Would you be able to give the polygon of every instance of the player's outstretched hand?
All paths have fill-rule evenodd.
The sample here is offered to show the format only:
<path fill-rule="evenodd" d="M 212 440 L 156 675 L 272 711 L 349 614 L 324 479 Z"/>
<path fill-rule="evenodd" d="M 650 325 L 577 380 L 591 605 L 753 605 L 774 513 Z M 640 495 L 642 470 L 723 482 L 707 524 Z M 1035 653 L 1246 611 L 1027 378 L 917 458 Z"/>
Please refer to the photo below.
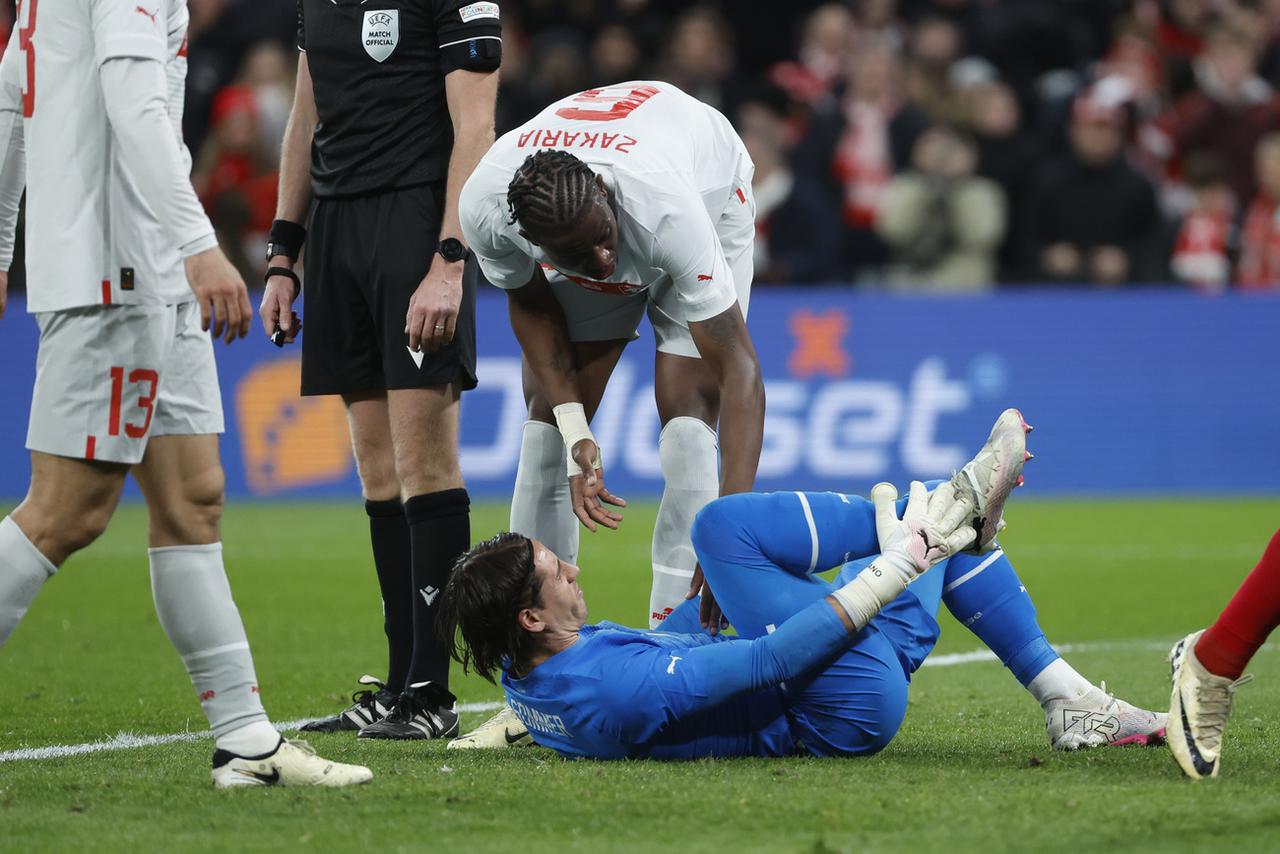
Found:
<path fill-rule="evenodd" d="M 462 281 L 463 265 L 459 263 L 448 263 L 438 256 L 426 276 L 415 291 L 411 298 L 406 318 L 405 332 L 409 348 L 415 352 L 434 352 L 451 343 L 454 337 L 462 295 Z"/>
<path fill-rule="evenodd" d="M 277 275 L 268 277 L 259 310 L 259 316 L 268 339 L 279 346 L 294 342 L 302 327 L 301 321 L 292 307 L 297 295 L 297 288 L 292 280 L 286 276 Z"/>
<path fill-rule="evenodd" d="M 890 483 L 878 483 L 871 492 L 875 513 L 877 533 L 882 554 L 893 551 L 905 554 L 919 574 L 935 564 L 971 545 L 977 534 L 970 522 L 973 509 L 966 499 L 957 499 L 953 490 L 942 491 L 951 484 L 940 485 L 931 495 L 921 481 L 912 481 L 903 516 L 899 520 L 895 503 L 898 497 L 897 489 Z"/>
<path fill-rule="evenodd" d="M 0 274 L 0 320 L 4 316 L 7 306 L 7 299 L 8 281 L 9 275 L 7 271 L 2 271 Z"/>
<path fill-rule="evenodd" d="M 703 571 L 700 564 L 696 564 L 689 591 L 686 595 L 685 599 L 691 599 L 696 596 L 701 596 L 699 607 L 699 623 L 710 635 L 716 635 L 722 630 L 729 626 L 710 586 L 706 583 Z"/>
<path fill-rule="evenodd" d="M 219 247 L 216 246 L 185 259 L 185 266 L 188 283 L 199 303 L 201 311 L 202 329 L 208 331 L 212 327 L 214 338 L 221 337 L 227 345 L 236 339 L 245 337 L 251 328 L 252 312 L 245 284 L 239 273 L 227 259 Z"/>
<path fill-rule="evenodd" d="M 627 501 L 610 493 L 605 485 L 603 468 L 599 464 L 599 451 L 595 443 L 588 438 L 576 442 L 573 451 L 573 458 L 581 473 L 570 476 L 571 499 L 574 513 L 588 530 L 594 533 L 597 529 L 597 524 L 616 530 L 622 518 L 621 514 L 605 506 L 625 508 Z"/>

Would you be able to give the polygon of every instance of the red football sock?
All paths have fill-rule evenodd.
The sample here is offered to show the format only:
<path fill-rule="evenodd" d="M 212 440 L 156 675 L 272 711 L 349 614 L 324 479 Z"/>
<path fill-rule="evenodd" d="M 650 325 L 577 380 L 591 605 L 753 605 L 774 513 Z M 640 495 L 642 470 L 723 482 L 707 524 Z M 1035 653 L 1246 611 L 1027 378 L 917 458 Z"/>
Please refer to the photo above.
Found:
<path fill-rule="evenodd" d="M 1195 647 L 1196 658 L 1211 673 L 1233 679 L 1240 677 L 1251 658 L 1280 623 L 1280 531 L 1276 531 L 1258 564 L 1236 592 L 1216 622 L 1205 631 Z"/>

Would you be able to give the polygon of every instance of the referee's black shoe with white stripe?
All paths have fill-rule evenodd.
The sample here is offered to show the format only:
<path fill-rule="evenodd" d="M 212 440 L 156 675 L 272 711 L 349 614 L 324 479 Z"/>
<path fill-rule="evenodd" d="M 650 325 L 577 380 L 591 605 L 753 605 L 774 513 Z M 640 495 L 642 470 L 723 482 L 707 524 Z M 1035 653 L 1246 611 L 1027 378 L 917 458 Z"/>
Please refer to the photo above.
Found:
<path fill-rule="evenodd" d="M 400 696 L 391 712 L 383 719 L 364 728 L 359 733 L 359 738 L 372 738 L 410 740 L 452 738 L 459 733 L 459 717 L 456 707 L 456 698 L 446 689 L 432 682 L 421 682 L 410 685 Z"/>
<path fill-rule="evenodd" d="M 381 680 L 366 674 L 359 679 L 360 684 L 372 687 L 352 694 L 353 705 L 336 715 L 305 724 L 300 729 L 307 732 L 330 732 L 359 731 L 385 718 L 396 704 L 398 698 L 396 693 L 388 689 Z"/>

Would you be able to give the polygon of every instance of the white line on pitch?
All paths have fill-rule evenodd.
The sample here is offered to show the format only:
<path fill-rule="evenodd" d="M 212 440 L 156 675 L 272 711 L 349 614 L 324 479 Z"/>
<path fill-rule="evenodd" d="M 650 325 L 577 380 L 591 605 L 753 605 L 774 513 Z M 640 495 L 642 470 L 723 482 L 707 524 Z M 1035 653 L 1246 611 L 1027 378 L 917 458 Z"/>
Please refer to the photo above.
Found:
<path fill-rule="evenodd" d="M 136 735 L 124 731 L 111 738 L 94 742 L 72 745 L 56 745 L 34 748 L 23 748 L 0 753 L 0 762 L 62 758 L 106 751 L 134 749 L 142 747 L 203 740 L 212 737 L 211 731 L 156 735 Z M 1061 654 L 1077 652 L 1085 653 L 1117 650 L 1168 651 L 1172 641 L 1120 641 L 1058 644 L 1054 647 Z M 967 652 L 935 655 L 924 660 L 922 667 L 944 667 L 983 662 L 995 662 L 999 659 L 987 649 Z M 458 712 L 477 713 L 494 711 L 502 707 L 502 701 L 458 703 Z M 283 731 L 296 729 L 316 719 L 306 718 L 274 724 L 277 729 Z M 1259 651 L 1270 651 L 1277 648 L 1277 644 L 1266 644 Z"/>
<path fill-rule="evenodd" d="M 124 731 L 111 738 L 94 742 L 72 745 L 57 745 L 35 748 L 24 748 L 0 753 L 0 762 L 23 760 L 53 759 L 107 751 L 134 749 L 149 746 L 204 740 L 213 737 L 210 731 L 157 735 L 136 735 Z M 497 701 L 471 703 L 460 703 L 457 709 L 461 712 L 481 712 L 494 711 L 504 705 Z M 284 731 L 297 729 L 315 719 L 306 718 L 298 720 L 274 723 L 277 730 Z"/>

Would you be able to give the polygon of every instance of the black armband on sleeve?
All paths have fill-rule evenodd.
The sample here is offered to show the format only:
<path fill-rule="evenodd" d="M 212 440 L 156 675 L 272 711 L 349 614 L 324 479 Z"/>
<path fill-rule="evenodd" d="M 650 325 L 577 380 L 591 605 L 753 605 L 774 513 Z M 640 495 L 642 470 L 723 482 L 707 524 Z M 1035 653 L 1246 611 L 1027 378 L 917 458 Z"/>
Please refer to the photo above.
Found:
<path fill-rule="evenodd" d="M 454 70 L 465 70 L 479 72 L 488 72 L 496 70 L 500 67 L 502 54 L 502 43 L 499 37 L 486 36 L 469 39 L 462 43 L 445 47 L 441 51 L 441 61 L 442 71 L 445 75 Z"/>
<path fill-rule="evenodd" d="M 502 47 L 499 4 L 488 0 L 436 0 L 436 27 L 441 57 L 441 70 L 445 75 L 455 70 L 486 72 L 496 70 L 501 65 Z"/>

